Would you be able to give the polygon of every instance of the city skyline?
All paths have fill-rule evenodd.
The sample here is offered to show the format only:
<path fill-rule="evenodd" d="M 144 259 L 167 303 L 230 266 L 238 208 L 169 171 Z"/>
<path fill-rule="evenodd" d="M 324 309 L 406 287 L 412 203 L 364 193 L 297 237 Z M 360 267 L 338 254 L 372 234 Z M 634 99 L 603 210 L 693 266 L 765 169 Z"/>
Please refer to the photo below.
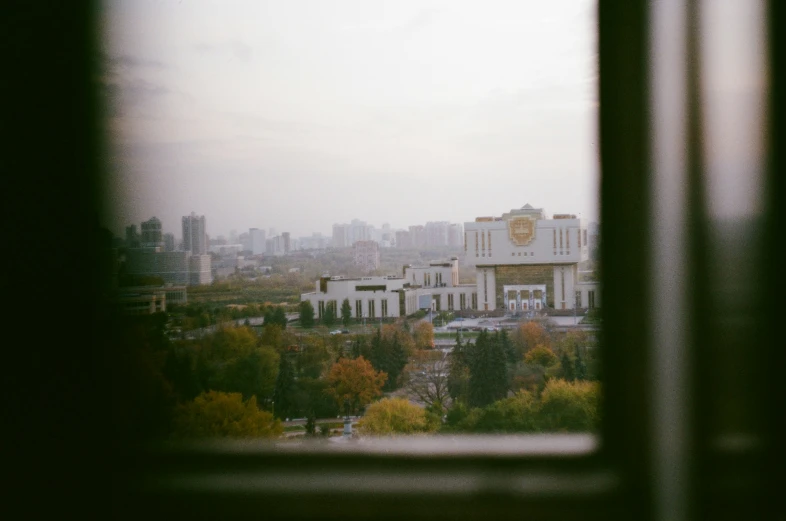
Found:
<path fill-rule="evenodd" d="M 579 0 L 543 3 L 511 2 L 235 2 L 231 4 L 113 1 L 104 4 L 103 18 L 105 67 L 102 80 L 109 118 L 111 179 L 103 222 L 117 235 L 126 224 L 158 216 L 165 231 L 175 231 L 182 216 L 194 211 L 207 217 L 210 236 L 253 227 L 287 229 L 295 238 L 317 232 L 330 236 L 331 226 L 360 216 L 398 228 L 430 221 L 466 222 L 477 216 L 534 203 L 552 213 L 571 212 L 597 221 L 598 160 L 596 143 L 597 83 L 595 1 Z"/>

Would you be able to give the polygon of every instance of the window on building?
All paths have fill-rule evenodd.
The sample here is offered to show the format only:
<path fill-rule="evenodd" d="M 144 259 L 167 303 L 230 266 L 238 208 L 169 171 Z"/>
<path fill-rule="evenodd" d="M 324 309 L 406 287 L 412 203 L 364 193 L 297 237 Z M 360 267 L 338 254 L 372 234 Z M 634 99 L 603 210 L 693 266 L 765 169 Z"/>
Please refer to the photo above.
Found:
<path fill-rule="evenodd" d="M 473 291 L 471 298 L 471 308 L 475 310 L 479 309 L 478 308 L 478 302 L 477 293 Z"/>
<path fill-rule="evenodd" d="M 362 300 L 356 300 L 355 303 L 355 317 L 357 318 L 361 318 L 363 317 L 362 306 Z"/>
<path fill-rule="evenodd" d="M 375 301 L 372 299 L 368 299 L 369 318 L 373 319 L 377 317 L 376 316 Z"/>
<path fill-rule="evenodd" d="M 595 291 L 593 290 L 589 290 L 588 293 L 588 301 L 587 306 L 590 310 L 595 308 Z"/>
<path fill-rule="evenodd" d="M 460 310 L 465 310 L 467 306 L 466 303 L 466 294 L 462 293 L 460 295 Z"/>
<path fill-rule="evenodd" d="M 447 295 L 448 305 L 448 309 L 449 311 L 453 311 L 454 309 L 454 296 L 453 294 L 449 294 Z"/>
<path fill-rule="evenodd" d="M 323 300 L 319 300 L 321 301 L 318 301 L 318 319 L 322 319 L 323 316 L 325 311 L 325 303 Z"/>
<path fill-rule="evenodd" d="M 381 302 L 381 314 L 382 318 L 387 318 L 388 316 L 388 299 L 382 299 Z"/>

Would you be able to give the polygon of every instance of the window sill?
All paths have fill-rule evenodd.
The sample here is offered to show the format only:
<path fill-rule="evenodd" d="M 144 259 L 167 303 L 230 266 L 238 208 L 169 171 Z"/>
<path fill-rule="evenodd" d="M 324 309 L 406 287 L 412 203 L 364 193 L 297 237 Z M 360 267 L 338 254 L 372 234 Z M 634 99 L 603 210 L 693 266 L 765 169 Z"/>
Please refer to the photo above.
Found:
<path fill-rule="evenodd" d="M 133 461 L 137 472 L 127 489 L 133 493 L 124 501 L 134 512 L 155 512 L 181 518 L 242 518 L 268 514 L 277 518 L 324 517 L 360 518 L 385 517 L 474 519 L 533 518 L 544 519 L 601 519 L 622 507 L 621 481 L 617 474 L 599 463 L 597 438 L 590 435 L 540 435 L 532 436 L 431 436 L 390 439 L 304 443 L 222 442 L 158 446 Z"/>

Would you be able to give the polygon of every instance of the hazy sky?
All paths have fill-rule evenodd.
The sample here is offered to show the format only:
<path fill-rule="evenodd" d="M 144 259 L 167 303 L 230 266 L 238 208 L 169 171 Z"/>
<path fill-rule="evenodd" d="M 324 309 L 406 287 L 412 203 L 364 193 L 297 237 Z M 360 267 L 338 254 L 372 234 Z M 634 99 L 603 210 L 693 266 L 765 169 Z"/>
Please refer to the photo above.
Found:
<path fill-rule="evenodd" d="M 178 1 L 110 0 L 105 3 L 105 90 L 111 109 L 113 192 L 107 224 L 119 235 L 126 225 L 158 216 L 167 232 L 180 236 L 180 217 L 193 211 L 205 216 L 210 236 L 256 227 L 290 231 L 294 237 L 319 232 L 330 235 L 333 223 L 359 218 L 379 227 L 385 222 L 396 228 L 438 220 L 465 222 L 481 215 L 497 215 L 528 203 L 552 213 L 576 213 L 594 221 L 598 215 L 597 69 L 595 0 L 430 1 Z"/>

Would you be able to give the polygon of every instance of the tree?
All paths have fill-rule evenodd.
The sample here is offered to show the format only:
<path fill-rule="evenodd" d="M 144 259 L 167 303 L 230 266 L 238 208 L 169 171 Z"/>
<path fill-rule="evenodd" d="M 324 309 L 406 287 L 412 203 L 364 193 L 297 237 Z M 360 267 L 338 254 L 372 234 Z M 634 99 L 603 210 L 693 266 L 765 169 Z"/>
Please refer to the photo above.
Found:
<path fill-rule="evenodd" d="M 209 391 L 198 396 L 191 402 L 178 406 L 173 424 L 173 438 L 215 438 L 222 437 L 245 438 L 271 438 L 279 436 L 282 432 L 281 423 L 273 418 L 272 414 L 259 409 L 254 396 L 244 402 L 240 394 Z"/>
<path fill-rule="evenodd" d="M 496 337 L 492 337 L 485 331 L 481 331 L 474 345 L 470 345 L 467 356 L 470 376 L 469 383 L 469 405 L 476 407 L 482 407 L 506 396 L 508 389 L 508 376 L 506 358 L 499 341 Z"/>
<path fill-rule="evenodd" d="M 560 358 L 560 363 L 562 370 L 564 379 L 570 382 L 575 381 L 574 365 L 566 352 L 563 353 Z"/>
<path fill-rule="evenodd" d="M 280 326 L 282 330 L 286 329 L 288 322 L 286 315 L 285 310 L 283 306 L 277 306 L 273 313 L 273 317 L 274 323 Z"/>
<path fill-rule="evenodd" d="M 588 375 L 587 366 L 584 361 L 583 357 L 579 348 L 577 346 L 575 353 L 575 359 L 574 363 L 575 373 L 575 378 L 578 380 L 588 380 Z"/>
<path fill-rule="evenodd" d="M 554 365 L 558 359 L 556 355 L 553 351 L 544 345 L 539 345 L 528 351 L 523 360 L 528 364 L 537 365 L 545 368 Z"/>
<path fill-rule="evenodd" d="M 341 310 L 341 314 L 342 322 L 345 328 L 348 327 L 351 321 L 351 315 L 352 311 L 350 303 L 348 298 L 345 298 L 342 303 Z"/>
<path fill-rule="evenodd" d="M 273 325 L 278 325 L 282 330 L 286 329 L 287 324 L 288 322 L 284 308 L 281 306 L 277 306 L 273 307 L 268 307 L 265 312 L 264 317 L 264 326 Z"/>
<path fill-rule="evenodd" d="M 354 413 L 382 394 L 382 388 L 387 378 L 387 374 L 381 371 L 377 372 L 371 364 L 363 356 L 356 359 L 342 358 L 332 366 L 327 377 L 329 387 L 328 392 L 342 409 L 345 402 L 349 403 L 350 411 Z"/>
<path fill-rule="evenodd" d="M 210 381 L 209 388 L 220 391 L 241 393 L 244 398 L 256 397 L 260 404 L 272 396 L 276 384 L 279 361 L 279 356 L 273 348 L 266 346 L 261 346 L 254 349 L 247 354 L 225 361 L 218 366 L 214 376 Z"/>
<path fill-rule="evenodd" d="M 399 379 L 407 363 L 407 353 L 404 347 L 400 341 L 400 335 L 398 331 L 388 330 L 388 336 L 382 336 L 382 330 L 378 329 L 377 333 L 371 341 L 370 360 L 374 368 L 383 371 L 387 374 L 387 379 L 385 383 L 385 390 L 389 391 L 395 389 L 399 384 Z"/>
<path fill-rule="evenodd" d="M 459 332 L 456 332 L 456 344 L 449 356 L 449 369 L 447 381 L 448 393 L 453 400 L 454 404 L 457 402 L 468 402 L 469 396 L 469 368 L 466 349 L 468 344 L 462 344 Z"/>
<path fill-rule="evenodd" d="M 482 409 L 474 409 L 470 411 L 460 410 L 454 411 L 451 418 L 451 430 L 478 433 L 504 433 L 535 432 L 539 431 L 538 414 L 538 401 L 532 393 L 525 391 L 519 391 L 516 395 L 495 402 Z"/>
<path fill-rule="evenodd" d="M 415 346 L 418 349 L 429 349 L 434 347 L 434 329 L 432 324 L 428 322 L 418 322 L 414 328 L 413 334 Z"/>
<path fill-rule="evenodd" d="M 316 433 L 316 424 L 315 417 L 312 412 L 307 418 L 305 426 L 305 430 L 306 436 L 310 436 L 313 437 Z"/>
<path fill-rule="evenodd" d="M 525 353 L 539 345 L 551 348 L 551 339 L 545 327 L 536 321 L 530 321 L 520 326 L 516 333 L 514 343 L 521 354 Z"/>
<path fill-rule="evenodd" d="M 275 416 L 278 418 L 292 418 L 295 406 L 294 397 L 296 386 L 293 369 L 289 360 L 286 354 L 281 354 L 278 373 L 273 394 L 273 399 L 275 406 Z"/>
<path fill-rule="evenodd" d="M 325 326 L 329 328 L 335 324 L 336 320 L 336 310 L 332 300 L 325 305 L 325 309 L 322 317 L 322 321 Z"/>
<path fill-rule="evenodd" d="M 409 377 L 407 384 L 407 390 L 425 404 L 427 408 L 441 417 L 444 411 L 449 407 L 448 378 L 448 356 L 446 352 L 435 351 L 422 351 L 416 355 L 414 362 L 410 364 Z"/>
<path fill-rule="evenodd" d="M 554 379 L 549 381 L 541 395 L 539 413 L 542 431 L 551 432 L 593 432 L 597 429 L 599 422 L 599 402 L 600 392 L 599 385 L 595 382 L 580 381 L 570 382 L 560 379 Z"/>
<path fill-rule="evenodd" d="M 437 430 L 439 424 L 429 417 L 426 411 L 403 398 L 387 398 L 370 405 L 358 426 L 361 433 L 372 435 L 408 434 L 431 432 Z"/>

